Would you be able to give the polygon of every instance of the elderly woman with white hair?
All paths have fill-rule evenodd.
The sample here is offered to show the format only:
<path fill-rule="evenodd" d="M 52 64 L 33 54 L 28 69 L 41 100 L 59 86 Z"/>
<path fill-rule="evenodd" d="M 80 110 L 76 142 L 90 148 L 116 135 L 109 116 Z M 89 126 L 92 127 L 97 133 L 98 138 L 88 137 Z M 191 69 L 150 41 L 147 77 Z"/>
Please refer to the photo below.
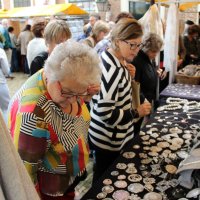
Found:
<path fill-rule="evenodd" d="M 163 42 L 160 36 L 154 33 L 148 33 L 142 38 L 142 42 L 143 46 L 136 57 L 134 59 L 132 63 L 135 67 L 136 69 L 135 80 L 139 82 L 140 82 L 141 91 L 145 98 L 151 103 L 156 100 L 156 91 L 158 79 L 158 76 L 161 76 L 161 69 L 157 70 L 155 59 L 159 52 L 163 44 Z"/>
<path fill-rule="evenodd" d="M 65 199 L 69 200 L 74 198 L 74 188 L 76 185 L 76 177 L 80 175 L 85 168 L 88 161 L 88 154 L 87 135 L 90 118 L 89 113 L 85 104 L 83 98 L 90 96 L 98 91 L 98 86 L 100 82 L 101 73 L 100 66 L 100 61 L 95 51 L 89 47 L 83 44 L 69 40 L 55 47 L 55 48 L 47 60 L 43 69 L 39 71 L 27 80 L 11 101 L 9 123 L 10 129 L 14 143 L 42 199 Z"/>

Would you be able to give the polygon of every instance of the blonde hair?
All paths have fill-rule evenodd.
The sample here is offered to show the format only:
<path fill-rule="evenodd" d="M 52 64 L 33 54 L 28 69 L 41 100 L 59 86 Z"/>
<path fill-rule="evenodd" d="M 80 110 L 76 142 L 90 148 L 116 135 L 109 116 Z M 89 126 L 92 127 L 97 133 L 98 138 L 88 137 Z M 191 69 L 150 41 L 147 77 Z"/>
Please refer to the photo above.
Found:
<path fill-rule="evenodd" d="M 64 20 L 51 20 L 47 25 L 44 30 L 44 38 L 46 43 L 48 44 L 52 42 L 59 43 L 60 43 L 61 39 L 64 38 L 68 39 L 71 38 L 71 32 L 68 25 L 67 24 Z"/>
<path fill-rule="evenodd" d="M 114 27 L 112 30 L 111 35 L 111 45 L 113 49 L 117 49 L 116 42 L 116 40 L 126 40 L 135 39 L 141 37 L 142 37 L 143 33 L 141 25 L 137 22 L 137 20 L 129 18 L 124 18 L 120 20 L 119 21 Z"/>
<path fill-rule="evenodd" d="M 86 86 L 90 84 L 99 84 L 101 76 L 100 61 L 99 57 L 95 50 L 84 44 L 76 42 L 71 39 L 67 40 L 67 41 L 60 44 L 56 46 L 48 58 L 45 64 L 44 68 L 45 74 L 48 79 L 48 81 L 53 82 L 53 81 L 66 79 L 70 77 L 78 82 L 83 85 Z"/>
<path fill-rule="evenodd" d="M 108 33 L 110 29 L 109 25 L 108 23 L 101 20 L 98 20 L 94 25 L 93 29 L 92 27 L 92 32 L 91 36 L 95 38 L 99 37 L 98 36 L 101 32 Z"/>

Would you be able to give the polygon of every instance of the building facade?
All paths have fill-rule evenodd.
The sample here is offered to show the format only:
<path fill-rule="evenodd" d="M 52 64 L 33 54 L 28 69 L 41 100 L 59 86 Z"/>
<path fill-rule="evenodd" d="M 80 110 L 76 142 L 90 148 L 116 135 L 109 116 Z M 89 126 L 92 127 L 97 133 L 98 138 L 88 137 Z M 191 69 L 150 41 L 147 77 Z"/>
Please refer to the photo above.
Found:
<path fill-rule="evenodd" d="M 89 12 L 90 13 L 94 12 L 98 12 L 101 16 L 103 20 L 109 21 L 110 20 L 114 21 L 119 12 L 124 11 L 131 12 L 134 16 L 137 19 L 141 17 L 146 11 L 149 7 L 149 3 L 148 2 L 147 4 L 145 0 L 0 0 L 0 8 L 7 9 L 7 10 L 11 8 L 18 7 L 37 6 L 54 4 L 71 3 L 76 3 L 76 5 Z M 200 5 L 189 9 L 185 12 L 181 12 L 180 15 L 181 15 L 181 19 L 186 20 L 188 19 L 193 21 L 198 24 L 199 19 Z M 166 11 L 167 13 L 167 8 Z"/>

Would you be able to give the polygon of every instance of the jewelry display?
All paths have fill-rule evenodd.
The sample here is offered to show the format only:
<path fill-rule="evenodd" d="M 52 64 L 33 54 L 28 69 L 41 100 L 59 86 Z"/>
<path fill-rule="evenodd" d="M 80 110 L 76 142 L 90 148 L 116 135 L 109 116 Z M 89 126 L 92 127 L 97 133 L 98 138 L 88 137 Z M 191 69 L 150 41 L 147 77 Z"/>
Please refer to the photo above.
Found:
<path fill-rule="evenodd" d="M 111 174 L 113 176 L 118 176 L 119 174 L 119 172 L 117 171 L 112 171 Z"/>
<path fill-rule="evenodd" d="M 155 182 L 155 178 L 150 178 L 146 177 L 148 178 L 143 178 L 143 180 L 144 184 L 148 184 L 146 185 L 150 184 L 154 184 Z"/>
<path fill-rule="evenodd" d="M 198 124 L 194 124 L 189 127 L 193 130 L 200 129 L 200 126 Z"/>
<path fill-rule="evenodd" d="M 188 103 L 188 100 L 186 99 L 177 98 L 169 97 L 168 99 L 167 97 L 166 103 L 171 104 L 175 103 L 180 104 L 184 104 Z"/>
<path fill-rule="evenodd" d="M 97 194 L 97 199 L 102 199 L 106 197 L 107 195 L 107 193 L 103 192 Z"/>
<path fill-rule="evenodd" d="M 162 198 L 161 194 L 155 192 L 152 192 L 145 194 L 143 198 L 145 200 L 162 200 Z"/>
<path fill-rule="evenodd" d="M 151 139 L 148 141 L 152 144 L 156 143 L 156 140 L 155 139 Z"/>
<path fill-rule="evenodd" d="M 110 179 L 104 179 L 103 184 L 106 185 L 111 185 L 112 184 L 112 180 Z"/>
<path fill-rule="evenodd" d="M 150 184 L 145 184 L 144 188 L 149 192 L 153 192 L 154 191 L 154 187 Z"/>
<path fill-rule="evenodd" d="M 165 168 L 167 172 L 171 174 L 175 174 L 177 170 L 177 169 L 178 168 L 173 165 L 166 165 Z"/>
<path fill-rule="evenodd" d="M 126 159 L 131 159 L 135 157 L 135 153 L 133 152 L 124 152 L 123 155 L 123 157 L 128 158 Z"/>
<path fill-rule="evenodd" d="M 133 145 L 133 149 L 139 149 L 140 147 L 140 145 Z"/>
<path fill-rule="evenodd" d="M 135 168 L 135 163 L 129 163 L 127 164 L 128 168 Z"/>
<path fill-rule="evenodd" d="M 120 180 L 126 179 L 126 175 L 119 175 L 117 178 Z"/>
<path fill-rule="evenodd" d="M 200 188 L 196 188 L 192 190 L 186 195 L 186 198 L 197 198 L 200 194 Z"/>
<path fill-rule="evenodd" d="M 128 180 L 131 182 L 138 182 L 142 180 L 142 176 L 138 174 L 132 174 L 128 176 Z"/>
<path fill-rule="evenodd" d="M 177 146 L 181 146 L 184 142 L 185 141 L 181 138 L 173 138 L 171 141 L 172 145 Z"/>
<path fill-rule="evenodd" d="M 173 134 L 177 134 L 182 133 L 182 130 L 177 127 L 173 127 L 175 128 L 171 128 L 170 127 L 169 132 Z"/>
<path fill-rule="evenodd" d="M 156 176 L 160 175 L 162 171 L 157 169 L 156 170 L 152 170 L 150 173 L 155 176 Z"/>
<path fill-rule="evenodd" d="M 184 139 L 191 139 L 192 137 L 193 136 L 189 133 L 187 133 L 182 136 Z"/>
<path fill-rule="evenodd" d="M 158 152 L 162 151 L 162 148 L 158 146 L 153 146 L 149 149 L 153 152 Z"/>
<path fill-rule="evenodd" d="M 146 136 L 142 136 L 141 139 L 144 140 L 149 140 L 150 136 L 148 135 L 144 135 Z"/>
<path fill-rule="evenodd" d="M 126 188 L 127 186 L 127 182 L 125 181 L 119 180 L 115 182 L 114 185 L 118 188 Z"/>
<path fill-rule="evenodd" d="M 181 105 L 177 103 L 176 105 L 175 103 L 173 104 L 165 105 L 160 107 L 157 109 L 158 111 L 171 110 L 178 110 L 182 108 L 182 106 Z"/>
<path fill-rule="evenodd" d="M 163 149 L 164 148 L 166 148 L 170 146 L 168 142 L 159 142 L 158 141 L 157 146 Z"/>
<path fill-rule="evenodd" d="M 175 153 L 171 153 L 170 155 L 169 153 L 169 158 L 173 160 L 177 159 L 177 155 Z"/>
<path fill-rule="evenodd" d="M 128 200 L 130 195 L 128 191 L 122 190 L 118 190 L 114 192 L 112 196 L 114 199 L 115 200 L 123 200 L 121 199 L 125 200 Z"/>
<path fill-rule="evenodd" d="M 143 141 L 142 143 L 145 145 L 150 145 L 150 142 L 148 141 Z"/>
<path fill-rule="evenodd" d="M 142 171 L 147 169 L 147 166 L 145 165 L 140 165 L 139 169 Z"/>
<path fill-rule="evenodd" d="M 141 200 L 141 196 L 140 198 L 137 194 L 131 194 L 131 197 L 130 195 L 129 200 Z"/>
<path fill-rule="evenodd" d="M 141 172 L 142 176 L 143 177 L 151 177 L 151 173 L 147 171 L 143 171 Z"/>
<path fill-rule="evenodd" d="M 129 174 L 133 174 L 137 173 L 137 169 L 134 167 L 130 167 L 126 169 L 126 173 Z"/>
<path fill-rule="evenodd" d="M 117 169 L 126 169 L 127 167 L 128 166 L 124 163 L 118 163 L 116 166 Z"/>
<path fill-rule="evenodd" d="M 148 164 L 152 162 L 152 159 L 150 158 L 145 158 L 147 159 L 142 159 L 141 162 L 143 164 Z"/>
<path fill-rule="evenodd" d="M 155 157 L 159 155 L 157 152 L 150 152 L 147 154 L 153 157 Z"/>
<path fill-rule="evenodd" d="M 146 133 L 142 131 L 140 131 L 139 135 L 141 136 L 146 135 Z"/>
<path fill-rule="evenodd" d="M 102 189 L 102 192 L 104 192 L 108 194 L 113 192 L 114 191 L 114 187 L 110 185 L 106 185 L 108 186 L 104 186 Z"/>
<path fill-rule="evenodd" d="M 144 186 L 142 184 L 138 183 L 133 183 L 128 186 L 128 191 L 134 193 L 139 194 L 137 193 L 141 193 L 144 189 Z"/>
<path fill-rule="evenodd" d="M 191 148 L 191 142 L 198 141 L 200 138 L 200 104 L 195 101 L 189 101 L 185 99 L 177 98 L 167 98 L 167 105 L 161 106 L 162 109 L 158 109 L 151 123 L 147 123 L 140 132 L 136 140 L 131 143 L 128 148 L 124 148 L 119 160 L 115 165 L 108 178 L 103 180 L 102 181 L 101 193 L 99 193 L 97 199 L 125 199 L 129 200 L 162 199 L 162 200 L 196 198 L 200 195 L 199 188 L 192 189 L 188 193 L 181 189 L 180 188 L 177 172 L 179 165 L 181 161 L 188 157 L 188 152 Z M 200 152 L 193 152 L 199 157 Z M 185 166 L 184 161 L 180 166 Z M 191 198 L 185 195 L 193 195 Z"/>
<path fill-rule="evenodd" d="M 144 150 L 150 150 L 150 147 L 148 146 L 143 147 Z"/>
<path fill-rule="evenodd" d="M 185 159 L 188 155 L 189 154 L 185 151 L 181 151 L 177 152 L 177 154 L 180 158 Z"/>
<path fill-rule="evenodd" d="M 151 137 L 156 138 L 160 135 L 157 133 L 153 133 L 152 132 Z"/>

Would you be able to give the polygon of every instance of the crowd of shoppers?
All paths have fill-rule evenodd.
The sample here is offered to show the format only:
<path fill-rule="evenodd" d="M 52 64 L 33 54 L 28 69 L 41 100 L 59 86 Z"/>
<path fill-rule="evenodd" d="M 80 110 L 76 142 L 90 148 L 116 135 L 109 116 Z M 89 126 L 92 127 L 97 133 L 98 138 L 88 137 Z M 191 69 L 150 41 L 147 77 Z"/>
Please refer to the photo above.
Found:
<path fill-rule="evenodd" d="M 95 166 L 94 171 L 93 184 L 121 153 L 138 132 L 142 121 L 140 121 L 137 131 L 134 119 L 149 116 L 155 105 L 157 88 L 159 77 L 164 79 L 164 72 L 157 67 L 156 57 L 160 52 L 163 42 L 159 35 L 153 33 L 143 34 L 142 27 L 133 17 L 130 13 L 123 12 L 118 15 L 111 29 L 109 23 L 102 21 L 98 15 L 92 14 L 89 19 L 89 23 L 85 25 L 85 34 L 79 38 L 79 43 L 71 40 L 71 32 L 65 20 L 52 20 L 47 24 L 45 20 L 34 22 L 32 26 L 27 24 L 22 32 L 17 37 L 12 26 L 8 27 L 8 21 L 3 19 L 0 28 L 0 107 L 6 121 L 8 108 L 9 129 L 15 146 L 27 170 L 23 172 L 26 179 L 28 173 L 39 196 L 42 200 L 67 200 L 74 199 L 74 190 L 85 172 L 91 150 L 93 153 Z M 180 42 L 185 47 L 182 66 L 192 63 L 197 63 L 200 57 L 199 26 L 194 24 L 188 26 L 184 36 L 180 37 Z M 32 75 L 17 92 L 11 100 L 5 77 L 16 71 L 20 71 Z M 140 82 L 141 104 L 134 110 L 133 105 L 135 100 L 132 95 L 133 91 L 131 84 L 133 80 Z M 30 189 L 31 194 L 37 199 L 37 195 Z M 18 49 L 20 50 L 21 60 L 19 60 Z M 26 183 L 30 184 L 29 178 Z M 22 188 L 26 186 L 22 183 Z"/>

